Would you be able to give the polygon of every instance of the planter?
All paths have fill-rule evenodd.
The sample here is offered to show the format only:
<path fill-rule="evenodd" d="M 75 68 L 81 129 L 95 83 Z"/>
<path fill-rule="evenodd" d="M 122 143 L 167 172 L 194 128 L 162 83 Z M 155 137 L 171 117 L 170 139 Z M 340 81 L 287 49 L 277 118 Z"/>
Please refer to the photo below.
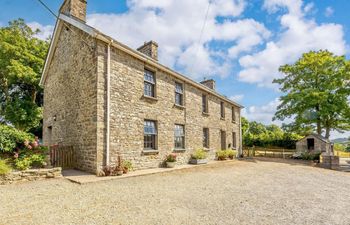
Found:
<path fill-rule="evenodd" d="M 177 162 L 166 162 L 166 167 L 169 168 L 174 168 L 176 163 Z"/>
<path fill-rule="evenodd" d="M 190 162 L 190 164 L 197 164 L 195 165 L 202 164 L 207 164 L 208 162 L 208 160 L 206 159 L 191 159 Z"/>

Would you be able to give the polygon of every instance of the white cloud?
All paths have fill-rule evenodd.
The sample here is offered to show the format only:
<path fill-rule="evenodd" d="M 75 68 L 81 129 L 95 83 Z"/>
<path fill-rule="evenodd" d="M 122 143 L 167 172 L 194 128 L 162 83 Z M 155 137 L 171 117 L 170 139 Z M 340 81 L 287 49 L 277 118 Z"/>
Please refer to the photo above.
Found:
<path fill-rule="evenodd" d="M 51 36 L 53 35 L 54 26 L 50 25 L 43 25 L 37 22 L 31 22 L 27 24 L 30 28 L 31 27 L 34 31 L 38 29 L 41 31 L 39 33 L 35 35 L 36 37 L 40 39 L 45 40 Z"/>
<path fill-rule="evenodd" d="M 343 27 L 338 24 L 329 23 L 321 24 L 317 24 L 314 20 L 305 18 L 305 12 L 302 6 L 302 0 L 265 0 L 264 7 L 268 12 L 272 13 L 282 9 L 288 9 L 280 18 L 280 23 L 284 31 L 277 36 L 277 40 L 268 42 L 263 50 L 255 53 L 243 56 L 238 60 L 242 68 L 239 74 L 239 80 L 245 82 L 252 83 L 256 83 L 260 86 L 268 86 L 272 87 L 272 79 L 282 76 L 278 71 L 279 66 L 286 64 L 295 62 L 303 53 L 312 50 L 326 49 L 340 55 L 346 53 L 346 44 L 344 40 L 344 36 Z"/>
<path fill-rule="evenodd" d="M 230 100 L 237 102 L 241 102 L 243 100 L 244 96 L 243 94 L 238 94 L 240 95 L 234 95 L 229 97 Z"/>
<path fill-rule="evenodd" d="M 204 77 L 217 76 L 225 77 L 231 73 L 234 59 L 244 52 L 249 52 L 256 46 L 263 43 L 270 34 L 264 25 L 252 19 L 238 19 L 237 17 L 242 15 L 245 7 L 245 0 L 210 0 L 211 4 L 209 8 L 207 20 L 201 41 L 199 44 L 200 35 L 208 7 L 209 0 L 158 0 L 154 1 L 142 0 L 128 0 L 127 4 L 129 8 L 127 12 L 120 14 L 99 14 L 99 13 L 88 15 L 88 24 L 96 28 L 122 42 L 134 48 L 139 47 L 144 41 L 153 40 L 159 43 L 159 58 L 160 62 L 173 68 L 178 68 L 187 75 L 195 79 L 199 79 Z M 226 49 L 212 49 L 210 43 L 214 41 L 222 43 L 229 47 Z M 224 19 L 218 23 L 217 19 L 219 16 Z"/>
<path fill-rule="evenodd" d="M 326 17 L 329 17 L 333 15 L 334 13 L 334 9 L 333 8 L 329 6 L 329 8 L 328 6 L 325 10 L 325 13 L 324 13 Z"/>
<path fill-rule="evenodd" d="M 277 107 L 280 103 L 280 102 L 279 98 L 277 98 L 273 100 L 264 105 L 258 106 L 251 106 L 243 109 L 242 114 L 245 117 L 250 121 L 255 121 L 260 122 L 267 125 L 272 123 L 275 124 L 280 125 L 283 123 L 280 121 L 272 121 L 272 119 L 276 111 Z"/>

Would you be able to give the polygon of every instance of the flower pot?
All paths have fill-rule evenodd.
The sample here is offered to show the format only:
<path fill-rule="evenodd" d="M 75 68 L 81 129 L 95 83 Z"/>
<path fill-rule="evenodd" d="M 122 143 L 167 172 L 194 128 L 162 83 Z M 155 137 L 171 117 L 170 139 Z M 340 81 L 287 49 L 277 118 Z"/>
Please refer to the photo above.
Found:
<path fill-rule="evenodd" d="M 176 163 L 177 162 L 166 162 L 166 167 L 169 168 L 174 168 Z"/>
<path fill-rule="evenodd" d="M 196 164 L 194 165 L 203 164 L 207 164 L 208 160 L 206 159 L 191 159 L 190 162 L 190 164 Z"/>

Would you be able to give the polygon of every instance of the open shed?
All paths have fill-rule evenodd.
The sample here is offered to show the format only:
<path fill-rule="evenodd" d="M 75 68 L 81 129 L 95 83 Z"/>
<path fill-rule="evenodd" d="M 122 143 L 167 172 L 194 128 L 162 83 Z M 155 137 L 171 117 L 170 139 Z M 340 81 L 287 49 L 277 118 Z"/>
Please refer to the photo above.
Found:
<path fill-rule="evenodd" d="M 320 152 L 333 153 L 333 144 L 329 140 L 322 136 L 317 134 L 311 134 L 303 138 L 296 143 L 296 148 L 297 152 Z"/>

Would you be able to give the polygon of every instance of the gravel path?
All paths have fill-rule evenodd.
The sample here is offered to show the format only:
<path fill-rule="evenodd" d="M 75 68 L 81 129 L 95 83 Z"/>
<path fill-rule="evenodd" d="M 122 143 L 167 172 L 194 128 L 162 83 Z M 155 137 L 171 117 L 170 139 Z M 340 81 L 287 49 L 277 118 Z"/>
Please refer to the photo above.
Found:
<path fill-rule="evenodd" d="M 256 224 L 350 224 L 350 173 L 340 172 L 310 167 L 302 164 L 296 164 L 291 161 L 257 159 L 250 161 L 229 161 L 217 164 L 180 171 L 81 185 L 72 183 L 64 179 L 41 181 L 4 186 L 0 186 L 0 224 L 150 224 Z"/>

